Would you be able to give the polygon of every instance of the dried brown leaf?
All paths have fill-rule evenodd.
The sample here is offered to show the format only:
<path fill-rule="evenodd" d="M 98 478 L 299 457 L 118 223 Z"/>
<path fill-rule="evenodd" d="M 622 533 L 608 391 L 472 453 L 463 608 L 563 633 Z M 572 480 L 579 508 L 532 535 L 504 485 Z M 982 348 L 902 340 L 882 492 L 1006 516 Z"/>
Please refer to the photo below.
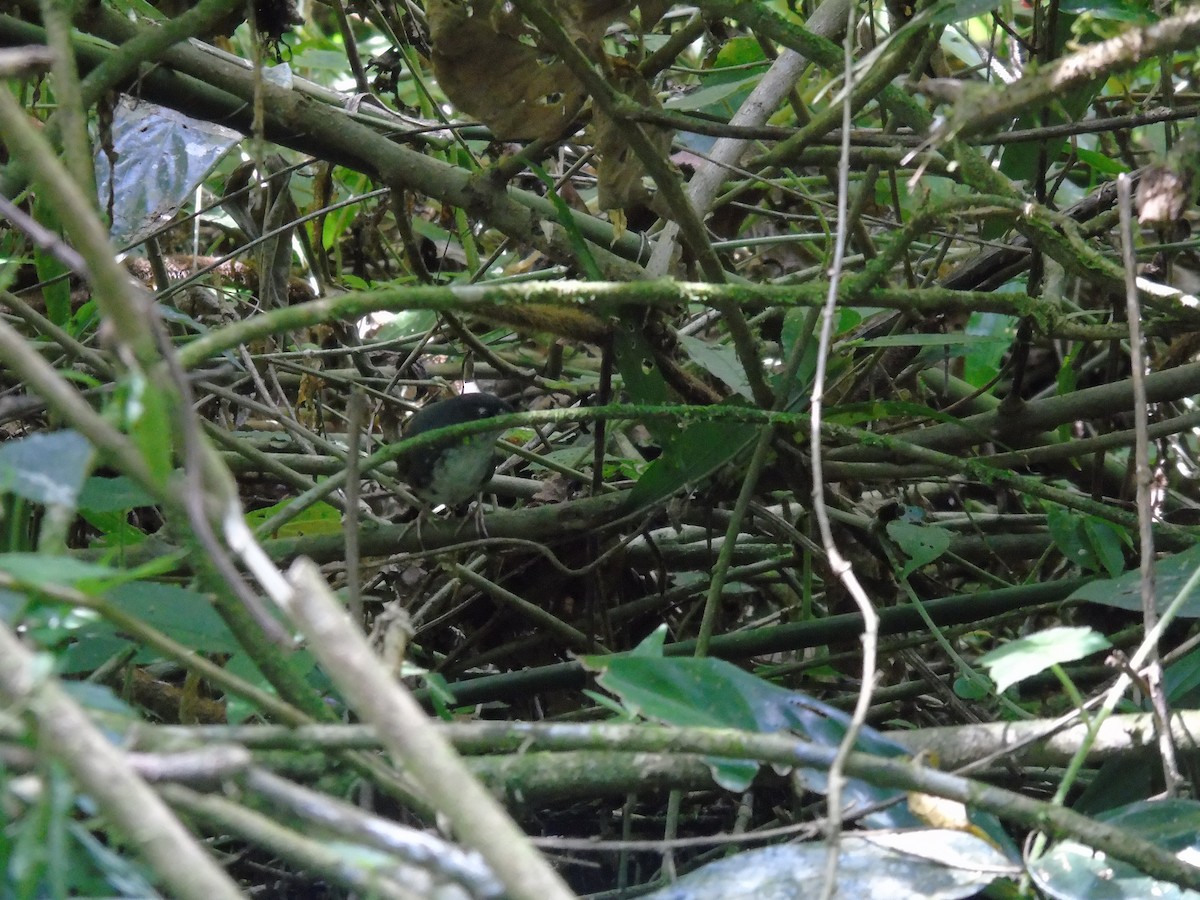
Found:
<path fill-rule="evenodd" d="M 585 98 L 584 90 L 567 67 L 531 44 L 532 32 L 524 27 L 517 16 L 503 13 L 502 6 L 487 0 L 458 3 L 451 0 L 429 0 L 426 7 L 433 49 L 431 60 L 442 90 L 459 109 L 485 123 L 500 140 L 552 139 L 563 134 L 573 121 Z"/>
<path fill-rule="evenodd" d="M 632 123 L 622 119 L 615 120 L 599 109 L 594 114 L 595 148 L 598 158 L 598 200 L 600 208 L 605 210 L 628 209 L 642 205 L 651 206 L 652 193 L 643 180 L 647 173 L 646 168 L 628 143 L 627 132 Z M 623 93 L 645 106 L 661 110 L 661 105 L 650 86 L 633 67 L 621 66 L 614 78 L 614 86 Z M 640 124 L 656 150 L 664 159 L 669 153 L 672 136 L 670 129 Z"/>

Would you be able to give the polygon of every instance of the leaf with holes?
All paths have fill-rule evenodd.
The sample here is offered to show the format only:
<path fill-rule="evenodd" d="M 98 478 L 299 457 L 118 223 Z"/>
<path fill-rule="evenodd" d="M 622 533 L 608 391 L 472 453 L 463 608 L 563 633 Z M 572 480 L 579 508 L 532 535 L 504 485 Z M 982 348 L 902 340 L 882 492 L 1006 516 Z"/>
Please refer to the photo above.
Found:
<path fill-rule="evenodd" d="M 936 560 L 948 550 L 951 540 L 950 531 L 934 526 L 924 526 L 902 521 L 894 521 L 887 524 L 887 533 L 892 539 L 909 558 L 901 570 L 901 577 L 906 578 L 916 570 Z"/>

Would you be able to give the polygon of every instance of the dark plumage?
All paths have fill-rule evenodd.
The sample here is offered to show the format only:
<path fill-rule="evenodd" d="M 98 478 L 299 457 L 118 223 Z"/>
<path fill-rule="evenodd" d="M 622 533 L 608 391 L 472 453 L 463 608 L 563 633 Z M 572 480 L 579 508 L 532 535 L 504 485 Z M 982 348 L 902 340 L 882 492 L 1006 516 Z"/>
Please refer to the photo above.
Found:
<path fill-rule="evenodd" d="M 457 506 L 478 495 L 491 478 L 496 466 L 494 446 L 504 429 L 499 429 L 425 446 L 408 454 L 402 461 L 404 477 L 414 494 L 432 505 L 442 504 Z M 403 431 L 406 438 L 437 429 L 493 417 L 514 411 L 510 405 L 496 396 L 485 393 L 469 393 L 430 404 L 411 417 Z"/>

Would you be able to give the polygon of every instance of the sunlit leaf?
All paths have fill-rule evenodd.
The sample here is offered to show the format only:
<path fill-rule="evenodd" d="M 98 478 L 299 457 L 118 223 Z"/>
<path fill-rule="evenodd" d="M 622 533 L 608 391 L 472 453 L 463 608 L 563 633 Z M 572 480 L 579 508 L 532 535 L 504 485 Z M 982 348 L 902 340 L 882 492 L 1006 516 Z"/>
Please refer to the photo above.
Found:
<path fill-rule="evenodd" d="M 979 664 L 987 670 L 1001 693 L 1014 684 L 1045 671 L 1053 665 L 1073 662 L 1110 647 L 1109 641 L 1102 635 L 1087 627 L 1054 627 L 1010 642 L 980 657 Z"/>

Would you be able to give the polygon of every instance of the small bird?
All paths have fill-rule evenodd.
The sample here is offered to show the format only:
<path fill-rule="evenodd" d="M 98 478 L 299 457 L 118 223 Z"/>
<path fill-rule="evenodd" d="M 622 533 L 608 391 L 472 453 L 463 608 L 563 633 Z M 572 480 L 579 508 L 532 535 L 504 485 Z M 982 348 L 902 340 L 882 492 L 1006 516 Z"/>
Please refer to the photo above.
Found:
<path fill-rule="evenodd" d="M 402 461 L 404 479 L 417 496 L 431 505 L 457 506 L 478 495 L 490 480 L 496 468 L 494 446 L 504 429 L 498 429 L 424 446 L 408 454 Z M 412 416 L 404 429 L 404 437 L 408 438 L 433 430 L 489 418 L 514 411 L 507 402 L 491 394 L 477 392 L 457 396 L 430 404 Z"/>

